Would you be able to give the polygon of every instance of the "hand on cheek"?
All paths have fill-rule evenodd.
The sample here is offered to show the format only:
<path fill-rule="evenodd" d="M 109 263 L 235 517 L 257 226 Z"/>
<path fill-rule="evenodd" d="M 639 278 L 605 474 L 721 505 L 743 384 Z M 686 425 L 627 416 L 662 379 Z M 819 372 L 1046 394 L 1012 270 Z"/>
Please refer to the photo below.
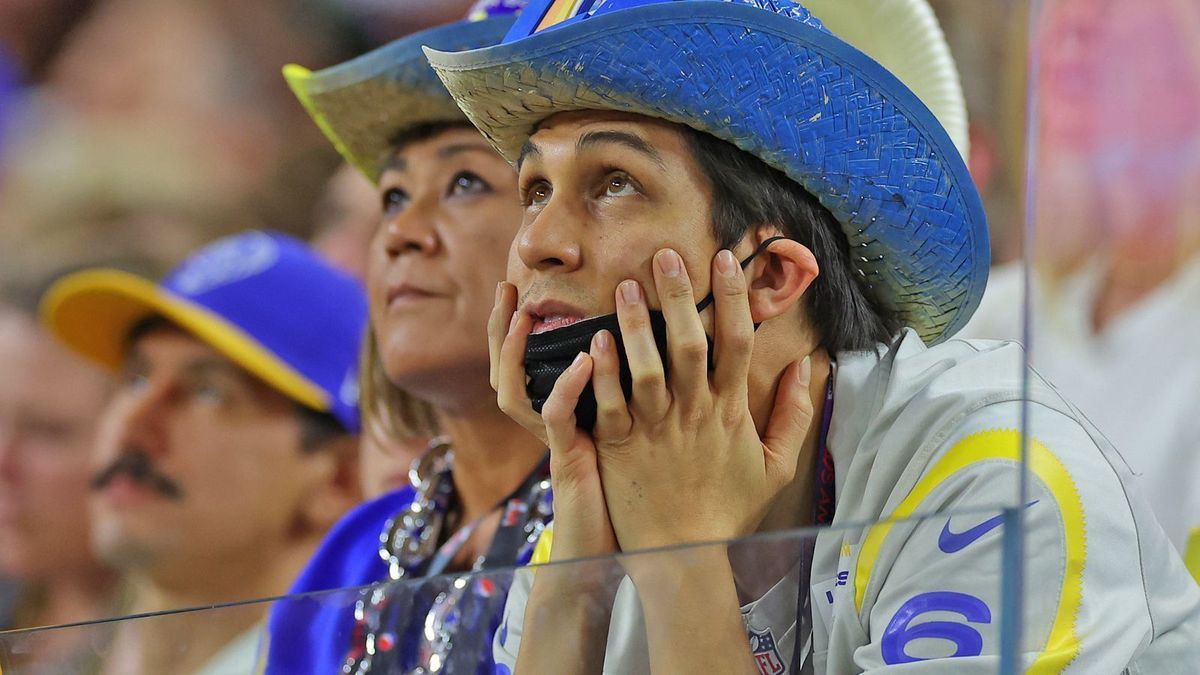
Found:
<path fill-rule="evenodd" d="M 644 293 L 636 281 L 624 281 L 616 291 L 617 310 L 633 384 L 633 395 L 627 404 L 619 384 L 617 356 L 611 339 L 596 338 L 592 347 L 590 368 L 598 405 L 598 418 L 593 437 L 607 511 L 622 551 L 732 538 L 753 533 L 774 497 L 793 478 L 801 445 L 811 423 L 813 407 L 808 392 L 811 369 L 808 359 L 790 366 L 782 378 L 764 437 L 759 437 L 748 406 L 747 382 L 754 331 L 744 274 L 730 251 L 721 251 L 713 262 L 715 325 L 713 371 L 708 369 L 708 341 L 695 304 L 690 279 L 679 255 L 664 249 L 654 259 L 654 282 L 667 325 L 670 376 L 668 380 L 651 331 Z"/>
<path fill-rule="evenodd" d="M 527 313 L 517 311 L 517 292 L 514 285 L 501 281 L 497 286 L 494 306 L 489 318 L 488 327 L 491 387 L 497 392 L 497 402 L 502 411 L 543 442 L 548 442 L 542 417 L 532 409 L 525 386 L 526 381 L 524 355 L 532 321 Z"/>
<path fill-rule="evenodd" d="M 575 409 L 581 394 L 591 378 L 593 363 L 589 356 L 581 353 L 574 362 L 558 379 L 540 415 L 532 409 L 525 387 L 524 353 L 531 325 L 529 314 L 516 311 L 516 289 L 510 284 L 502 283 L 497 287 L 496 302 L 488 326 L 491 361 L 491 384 L 497 392 L 499 408 L 548 445 L 551 452 L 550 466 L 554 503 L 554 521 L 555 535 L 550 558 L 555 561 L 615 553 L 618 549 L 608 517 L 597 464 L 596 449 L 591 437 L 576 428 Z"/>

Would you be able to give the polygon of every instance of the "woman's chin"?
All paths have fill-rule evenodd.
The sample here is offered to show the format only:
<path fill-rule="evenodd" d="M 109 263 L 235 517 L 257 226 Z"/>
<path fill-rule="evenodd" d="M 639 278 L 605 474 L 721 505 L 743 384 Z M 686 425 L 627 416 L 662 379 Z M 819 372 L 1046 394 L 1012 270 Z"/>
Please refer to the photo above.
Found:
<path fill-rule="evenodd" d="M 464 354 L 460 357 L 417 351 L 406 350 L 385 352 L 383 359 L 384 372 L 392 383 L 404 390 L 426 400 L 442 399 L 448 393 L 458 390 L 472 391 L 482 386 L 490 388 L 489 379 L 489 366 L 487 354 Z"/>

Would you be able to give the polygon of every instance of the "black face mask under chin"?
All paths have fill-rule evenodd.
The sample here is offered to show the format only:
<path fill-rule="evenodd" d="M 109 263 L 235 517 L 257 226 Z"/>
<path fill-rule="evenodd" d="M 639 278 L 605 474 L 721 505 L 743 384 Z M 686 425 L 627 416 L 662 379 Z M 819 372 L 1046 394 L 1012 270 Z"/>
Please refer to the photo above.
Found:
<path fill-rule="evenodd" d="M 617 315 L 613 313 L 583 320 L 561 328 L 528 336 L 525 353 L 526 391 L 534 410 L 540 413 L 559 377 L 568 368 L 579 353 L 588 352 L 594 335 L 601 330 L 608 330 L 613 337 L 620 365 L 620 381 L 627 402 L 632 395 L 632 380 Z M 580 396 L 575 412 L 577 426 L 588 431 L 592 430 L 596 421 L 597 405 L 590 381 Z M 665 372 L 669 376 L 669 363 L 666 320 L 661 310 L 649 310 L 649 317 L 652 331 Z M 772 243 L 785 237 L 774 237 L 764 241 L 751 255 L 740 263 L 743 268 Z M 704 310 L 714 301 L 712 291 L 696 307 L 698 313 Z M 709 336 L 708 365 L 712 370 L 713 344 Z"/>

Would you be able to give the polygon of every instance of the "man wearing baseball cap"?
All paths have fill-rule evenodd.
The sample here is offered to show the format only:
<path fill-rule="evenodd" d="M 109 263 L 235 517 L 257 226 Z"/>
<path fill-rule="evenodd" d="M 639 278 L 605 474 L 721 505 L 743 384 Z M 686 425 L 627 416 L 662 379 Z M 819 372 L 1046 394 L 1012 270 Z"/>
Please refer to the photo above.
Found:
<path fill-rule="evenodd" d="M 285 592 L 329 527 L 358 499 L 355 458 L 358 423 L 356 358 L 365 323 L 365 299 L 359 283 L 318 259 L 303 243 L 281 234 L 250 232 L 216 242 L 192 255 L 159 285 L 117 270 L 88 270 L 63 278 L 46 293 L 42 307 L 44 322 L 68 348 L 119 375 L 118 387 L 102 416 L 94 460 L 91 509 L 93 546 L 99 557 L 122 571 L 131 599 L 130 614 L 276 596 Z M 119 629 L 105 667 L 108 672 L 248 673 L 255 663 L 264 609 L 260 606 L 128 623 Z"/>
<path fill-rule="evenodd" d="M 542 0 L 533 3 L 499 46 L 459 53 L 426 52 L 465 114 L 517 169 L 525 214 L 490 328 L 499 405 L 551 446 L 555 520 L 548 558 L 554 561 L 741 537 L 756 533 L 827 523 L 808 553 L 736 571 L 723 547 L 628 559 L 619 588 L 567 567 L 546 566 L 515 580 L 494 649 L 499 672 L 862 672 L 901 667 L 918 672 L 1193 672 L 1200 659 L 1200 596 L 1113 447 L 1045 382 L 1026 370 L 1017 344 L 947 341 L 968 320 L 983 293 L 990 257 L 984 212 L 938 96 L 956 85 L 935 19 L 924 2 L 814 2 L 814 12 L 789 0 Z M 1018 664 L 1000 659 L 1002 519 L 977 510 L 1012 504 L 1022 485 L 1021 447 L 1024 428 L 1030 429 L 1027 499 L 1022 498 L 1028 587 Z M 877 51 L 855 49 L 835 34 L 871 22 L 892 40 Z M 909 49 L 934 81 L 921 82 L 879 63 Z M 587 604 L 597 586 L 615 595 L 611 616 Z"/>

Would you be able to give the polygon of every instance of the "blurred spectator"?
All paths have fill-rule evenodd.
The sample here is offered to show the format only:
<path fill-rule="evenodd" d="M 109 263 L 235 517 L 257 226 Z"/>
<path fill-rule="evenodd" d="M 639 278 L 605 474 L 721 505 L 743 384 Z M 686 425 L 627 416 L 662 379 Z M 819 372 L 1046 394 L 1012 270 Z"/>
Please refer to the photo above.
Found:
<path fill-rule="evenodd" d="M 1023 152 L 1025 125 L 1028 13 L 1030 0 L 991 0 L 983 3 L 966 0 L 929 0 L 942 26 L 959 70 L 969 117 L 969 143 L 968 164 L 973 178 L 981 193 L 988 218 L 993 260 L 997 264 L 1014 260 L 1020 255 L 1020 192 L 1024 175 Z"/>
<path fill-rule="evenodd" d="M 22 82 L 33 83 L 41 80 L 47 67 L 75 26 L 84 19 L 96 0 L 0 0 L 0 58 L 6 58 L 12 63 Z"/>
<path fill-rule="evenodd" d="M 127 613 L 151 612 L 273 596 L 284 593 L 328 528 L 359 498 L 355 453 L 357 445 L 356 353 L 365 321 L 365 301 L 360 285 L 317 259 L 306 247 L 290 237 L 253 232 L 217 242 L 192 256 L 160 286 L 114 270 L 89 270 L 59 280 L 43 301 L 43 318 L 58 337 L 76 352 L 120 374 L 120 382 L 101 419 L 95 459 L 91 509 L 94 551 L 122 572 L 131 600 Z M 197 615 L 193 619 L 128 622 L 119 627 L 104 668 L 109 673 L 250 673 L 256 658 L 263 606 L 251 606 L 219 616 Z"/>
<path fill-rule="evenodd" d="M 156 278 L 183 259 L 187 253 L 240 225 L 232 213 L 206 205 L 203 195 L 186 186 L 186 174 L 169 163 L 123 164 L 107 165 L 108 172 L 94 170 L 103 163 L 103 148 L 81 153 L 78 146 L 72 154 L 82 163 L 47 161 L 44 166 L 24 165 L 0 191 L 0 284 L 25 284 L 31 279 L 44 279 L 66 270 L 98 265 L 115 266 Z"/>
<path fill-rule="evenodd" d="M 13 122 L 14 115 L 13 110 L 19 105 L 20 97 L 20 86 L 17 76 L 16 66 L 12 61 L 10 57 L 0 50 L 0 164 L 3 164 L 7 136 L 11 133 L 9 129 Z"/>
<path fill-rule="evenodd" d="M 312 246 L 327 260 L 360 280 L 365 279 L 367 253 L 371 239 L 380 222 L 379 197 L 375 188 L 361 173 L 348 164 L 343 163 L 330 179 L 317 205 Z"/>
<path fill-rule="evenodd" d="M 84 19 L 62 42 L 62 48 L 42 67 L 43 76 L 25 98 L 31 123 L 22 124 L 8 139 L 1 200 L 7 205 L 52 201 L 63 191 L 60 178 L 164 201 L 183 194 L 205 208 L 238 212 L 238 225 L 282 230 L 305 236 L 317 190 L 334 168 L 336 156 L 320 140 L 278 75 L 285 58 L 302 53 L 317 63 L 337 61 L 361 42 L 339 14 L 318 0 L 243 2 L 220 0 L 167 4 L 153 0 L 96 0 Z"/>
<path fill-rule="evenodd" d="M 20 115 L 25 91 L 43 78 L 46 69 L 76 25 L 85 18 L 95 0 L 0 0 L 0 162 L 4 156 L 5 135 Z"/>
<path fill-rule="evenodd" d="M 397 3 L 392 0 L 337 0 L 339 4 L 365 27 L 370 44 L 378 46 L 417 31 L 455 21 L 466 15 L 474 0 L 406 0 L 402 3 Z"/>
<path fill-rule="evenodd" d="M 114 574 L 95 559 L 89 546 L 87 496 L 91 473 L 89 468 L 97 418 L 111 390 L 111 381 L 100 371 L 69 354 L 38 326 L 36 315 L 37 294 L 31 285 L 23 289 L 10 286 L 0 289 L 0 574 L 18 583 L 7 607 L 0 609 L 0 630 L 63 624 L 105 618 L 115 613 Z M 9 654 L 21 672 L 75 672 L 89 659 L 83 635 L 78 632 L 62 631 L 48 634 L 35 654 Z"/>
<path fill-rule="evenodd" d="M 1200 148 L 1200 5 L 1193 0 L 1064 0 L 1047 4 L 1035 40 L 1041 57 L 1035 72 L 1039 137 L 1033 169 L 1035 248 L 1029 255 L 1033 267 L 1032 350 L 1035 365 L 1108 434 L 1138 473 L 1163 525 L 1180 552 L 1200 520 L 1200 366 L 1192 341 L 1200 331 Z M 1023 293 L 1019 263 L 994 270 L 983 304 L 962 337 L 1010 338 L 1021 337 Z"/>

